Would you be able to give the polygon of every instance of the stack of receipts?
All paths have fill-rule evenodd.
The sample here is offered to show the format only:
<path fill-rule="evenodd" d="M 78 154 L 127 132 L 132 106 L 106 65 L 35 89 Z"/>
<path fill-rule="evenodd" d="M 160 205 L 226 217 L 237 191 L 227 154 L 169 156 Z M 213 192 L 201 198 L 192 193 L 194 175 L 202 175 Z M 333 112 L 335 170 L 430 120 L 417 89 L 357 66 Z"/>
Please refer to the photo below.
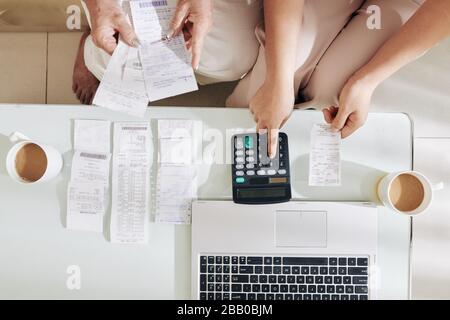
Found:
<path fill-rule="evenodd" d="M 107 205 L 107 192 L 109 187 L 110 153 L 110 122 L 97 120 L 75 120 L 74 137 L 74 153 L 71 172 L 71 179 L 68 189 L 67 218 L 67 228 L 71 230 L 77 230 L 103 232 L 103 219 Z"/>
<path fill-rule="evenodd" d="M 197 145 L 194 132 L 194 127 L 202 124 L 196 121 L 186 120 L 158 120 L 159 163 L 157 177 L 155 209 L 155 221 L 161 223 L 190 224 L 191 220 L 191 208 L 192 200 L 197 199 L 197 170 L 194 161 L 196 154 Z"/>
<path fill-rule="evenodd" d="M 312 129 L 311 134 L 311 147 L 309 167 L 309 186 L 339 186 L 341 183 L 341 161 L 340 156 L 341 132 L 332 132 L 330 124 L 315 124 Z"/>
<path fill-rule="evenodd" d="M 117 243 L 140 244 L 147 243 L 148 237 L 149 188 L 150 181 L 151 151 L 151 131 L 149 122 L 120 122 L 114 124 L 114 140 L 113 159 L 112 182 L 112 200 L 110 234 L 111 243 Z"/>
<path fill-rule="evenodd" d="M 165 0 L 159 1 L 143 1 L 129 1 L 133 26 L 141 42 L 139 49 L 131 48 L 120 41 L 110 61 L 93 102 L 96 105 L 142 117 L 145 113 L 148 101 L 154 101 L 192 91 L 198 90 L 196 81 L 182 34 L 168 40 L 165 38 L 169 31 L 170 22 L 174 14 L 174 7 L 169 6 Z"/>

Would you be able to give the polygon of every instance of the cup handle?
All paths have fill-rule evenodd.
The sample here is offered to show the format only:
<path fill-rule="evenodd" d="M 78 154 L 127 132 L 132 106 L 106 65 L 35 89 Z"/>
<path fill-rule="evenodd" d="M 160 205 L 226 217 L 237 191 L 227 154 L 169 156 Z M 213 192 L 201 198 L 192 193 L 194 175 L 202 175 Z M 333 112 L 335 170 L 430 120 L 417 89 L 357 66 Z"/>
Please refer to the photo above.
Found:
<path fill-rule="evenodd" d="M 30 138 L 29 138 L 23 134 L 19 132 L 14 132 L 9 135 L 9 140 L 13 143 L 15 143 L 19 141 L 30 140 Z"/>
<path fill-rule="evenodd" d="M 438 182 L 440 183 L 433 184 L 432 187 L 433 191 L 438 191 L 444 189 L 445 185 L 444 186 L 444 182 Z"/>

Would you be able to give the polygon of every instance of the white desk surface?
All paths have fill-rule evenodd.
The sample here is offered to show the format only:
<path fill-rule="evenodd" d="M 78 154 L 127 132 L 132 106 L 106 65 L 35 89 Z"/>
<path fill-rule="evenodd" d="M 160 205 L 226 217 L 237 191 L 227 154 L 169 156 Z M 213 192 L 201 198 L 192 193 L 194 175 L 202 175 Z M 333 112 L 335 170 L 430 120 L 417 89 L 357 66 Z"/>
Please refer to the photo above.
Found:
<path fill-rule="evenodd" d="M 114 121 L 141 120 L 99 108 L 75 106 L 0 105 L 0 256 L 0 299 L 174 299 L 189 299 L 190 293 L 190 226 L 176 226 L 150 223 L 149 245 L 112 245 L 103 234 L 69 231 L 64 228 L 67 184 L 70 173 L 73 119 L 106 119 Z M 312 111 L 295 111 L 283 130 L 289 135 L 293 198 L 303 200 L 377 201 L 375 190 L 377 181 L 387 172 L 412 169 L 412 124 L 405 114 L 371 114 L 365 127 L 342 144 L 342 186 L 337 188 L 317 188 L 307 186 L 310 130 L 313 124 L 323 122 L 321 113 Z M 380 280 L 378 297 L 382 299 L 409 299 L 411 220 L 380 207 L 378 227 L 379 245 L 377 274 Z M 10 145 L 7 135 L 13 131 L 19 131 L 36 140 L 54 146 L 64 154 L 65 165 L 61 175 L 49 184 L 25 186 L 12 182 L 7 175 L 3 160 Z M 203 120 L 203 129 L 214 128 L 223 131 L 233 128 L 252 128 L 254 124 L 247 110 L 215 108 L 182 108 L 154 107 L 148 110 L 146 119 L 174 118 Z M 199 199 L 231 199 L 231 181 L 229 165 L 200 165 Z M 81 267 L 81 290 L 70 290 L 66 288 L 67 268 L 70 264 Z M 210 143 L 205 138 L 204 147 Z"/>

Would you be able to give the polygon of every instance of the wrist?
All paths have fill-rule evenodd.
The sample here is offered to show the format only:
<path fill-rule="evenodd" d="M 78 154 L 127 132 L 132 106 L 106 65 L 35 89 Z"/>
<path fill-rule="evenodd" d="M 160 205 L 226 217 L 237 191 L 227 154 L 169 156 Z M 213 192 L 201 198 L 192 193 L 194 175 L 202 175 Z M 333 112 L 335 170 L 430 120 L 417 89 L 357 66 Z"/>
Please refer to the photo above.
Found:
<path fill-rule="evenodd" d="M 288 87 L 292 87 L 293 89 L 294 81 L 294 74 L 289 72 L 282 72 L 284 73 L 277 72 L 270 72 L 268 71 L 266 76 L 265 83 L 273 87 L 284 88 Z"/>
<path fill-rule="evenodd" d="M 367 70 L 363 67 L 351 76 L 350 81 L 363 85 L 366 87 L 372 88 L 374 90 L 384 81 L 383 77 L 381 75 L 377 74 L 376 70 Z"/>

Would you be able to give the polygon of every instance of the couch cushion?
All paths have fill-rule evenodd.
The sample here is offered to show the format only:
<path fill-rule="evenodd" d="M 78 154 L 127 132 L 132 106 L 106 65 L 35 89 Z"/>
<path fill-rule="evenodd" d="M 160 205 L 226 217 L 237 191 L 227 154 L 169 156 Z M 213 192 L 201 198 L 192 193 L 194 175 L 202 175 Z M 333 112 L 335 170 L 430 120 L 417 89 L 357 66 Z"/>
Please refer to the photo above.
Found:
<path fill-rule="evenodd" d="M 0 0 L 0 31 L 26 31 L 30 32 L 35 31 L 69 31 L 66 25 L 67 20 L 69 16 L 67 13 L 68 6 L 75 5 L 80 9 L 82 21 L 81 25 L 82 29 L 86 29 L 88 25 L 81 4 L 79 0 Z"/>

